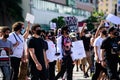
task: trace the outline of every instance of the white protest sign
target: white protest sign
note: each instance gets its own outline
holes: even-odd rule
[[[118,0],[117,3],[117,13],[120,13],[120,0]]]
[[[34,22],[35,18],[32,14],[28,13],[27,12],[26,19],[25,19],[28,23],[29,21],[32,25]]]
[[[111,22],[112,23],[116,24],[120,24],[120,17],[118,17],[112,14],[109,14],[106,18],[106,20]]]
[[[56,23],[50,22],[50,29],[56,29]]]
[[[71,50],[72,50],[73,54],[72,52],[72,58],[73,60],[77,59],[81,59],[85,57],[86,57],[85,51],[83,43],[83,41],[81,40],[73,42],[72,41],[72,46],[73,46]]]

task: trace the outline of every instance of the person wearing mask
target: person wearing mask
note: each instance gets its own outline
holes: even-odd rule
[[[118,77],[117,72],[118,57],[118,52],[120,51],[119,46],[119,39],[117,39],[118,34],[117,30],[113,27],[110,27],[108,31],[108,37],[102,42],[101,47],[101,51],[102,49],[101,54],[101,63],[103,67],[106,67],[109,80],[120,80]]]
[[[88,35],[87,37],[88,32],[85,28],[87,25],[87,23],[84,23],[83,26],[82,31],[81,29],[80,36],[81,40],[83,40],[84,48],[85,48],[86,58],[85,56],[82,60],[81,58],[81,62],[80,67],[84,73],[84,76],[83,74],[84,78],[85,78],[89,77],[88,72],[88,71],[92,66],[91,56],[90,51],[90,36]],[[88,66],[86,70],[85,66],[86,68],[85,64],[86,66],[86,61],[87,61],[89,65]]]
[[[30,59],[31,63],[30,61],[30,66],[31,80],[40,80],[38,79],[43,80],[47,80],[46,73],[46,68],[48,67],[47,56],[46,58],[45,48],[44,41],[40,36],[41,30],[40,29],[40,25],[38,25],[34,24],[31,29],[32,33],[32,37],[27,41],[28,49],[28,50],[30,54]]]
[[[56,50],[55,45],[51,39],[51,35],[50,32],[46,32],[45,41],[47,42],[48,46],[48,50],[46,50],[47,59],[49,63],[48,71],[49,73],[49,80],[53,80],[55,77],[55,68],[57,57],[56,55],[55,57]]]
[[[92,77],[92,80],[97,80],[98,79],[101,72],[105,72],[107,76],[107,71],[103,66],[102,68],[101,61],[102,59],[101,58],[100,49],[102,42],[106,37],[107,33],[105,26],[101,26],[99,29],[100,34],[99,32],[100,35],[95,39],[93,44],[95,57],[95,72]]]
[[[74,67],[73,61],[71,56],[72,52],[71,50],[72,44],[72,42],[69,36],[69,33],[68,26],[64,26],[66,27],[63,27],[61,32],[62,36],[58,37],[57,40],[57,48],[58,46],[57,52],[59,52],[61,57],[60,56],[61,60],[60,58],[61,62],[61,68],[60,73],[59,71],[57,75],[56,75],[54,80],[58,80],[59,77],[63,77],[64,73],[67,72],[67,80],[72,80],[73,67]]]
[[[12,71],[11,80],[18,80],[18,76],[19,72],[20,62],[25,60],[24,49],[24,41],[27,37],[29,33],[29,29],[30,27],[28,23],[28,27],[26,29],[26,33],[24,27],[24,23],[22,22],[16,22],[12,25],[12,30],[14,31],[10,33],[8,39],[8,40],[12,42],[13,46],[13,54],[11,56],[11,61]]]
[[[3,80],[10,80],[11,70],[10,56],[12,53],[12,47],[13,49],[12,43],[8,40],[6,39],[9,37],[10,29],[7,27],[2,27],[1,30],[2,35],[1,33],[0,46],[0,67],[2,71],[3,75]]]

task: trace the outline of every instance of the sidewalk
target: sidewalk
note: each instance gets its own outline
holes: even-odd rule
[[[2,76],[1,70],[0,68],[0,80],[2,80],[3,74]]]
[[[83,72],[79,69],[78,73],[76,70],[76,66],[74,66],[73,73],[73,80],[91,80],[91,77],[85,78],[83,76]],[[63,79],[58,79],[61,80]],[[89,75],[90,77],[90,74]]]

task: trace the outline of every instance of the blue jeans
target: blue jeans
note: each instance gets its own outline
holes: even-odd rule
[[[3,80],[10,80],[11,73],[9,61],[1,61],[0,63],[0,67],[2,71],[3,75]]]

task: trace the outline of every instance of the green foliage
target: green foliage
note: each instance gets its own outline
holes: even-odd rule
[[[90,30],[94,29],[94,23],[98,23],[102,20],[104,19],[104,13],[103,12],[99,12],[95,11],[91,13],[93,14],[85,21],[87,23],[87,27],[89,31]]]
[[[0,18],[2,19],[2,25],[8,25],[6,24],[8,20],[10,22],[13,21],[23,21],[24,20],[22,16],[22,7],[21,9],[20,5],[22,2],[22,0],[0,0],[0,16],[1,14]]]
[[[53,19],[50,21],[56,23],[57,28],[60,28],[64,26],[65,24],[64,17],[63,16],[59,16],[59,17]]]

